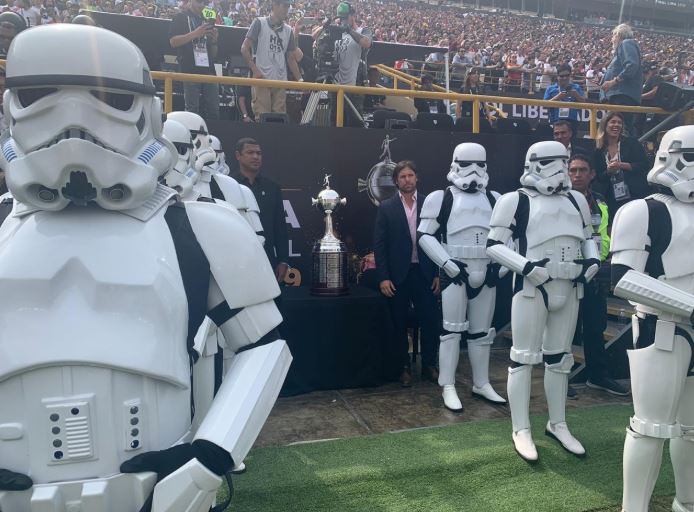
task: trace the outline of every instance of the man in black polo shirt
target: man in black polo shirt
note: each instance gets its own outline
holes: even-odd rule
[[[173,19],[170,26],[170,47],[177,49],[179,71],[185,73],[215,75],[214,60],[218,52],[217,43],[218,34],[214,24],[214,20],[206,20],[202,15],[202,11],[205,6],[204,0],[190,0],[187,9],[177,14]],[[183,82],[185,106],[185,110],[202,115],[206,119],[219,119],[219,96],[218,85],[214,83],[202,83]],[[204,112],[201,112],[201,101]]]
[[[278,184],[260,174],[262,163],[262,153],[259,143],[251,138],[241,138],[236,145],[236,158],[239,164],[239,174],[234,176],[238,182],[249,187],[252,191],[258,203],[260,210],[260,218],[263,229],[265,240],[264,248],[275,271],[278,282],[283,281],[288,269],[288,236],[281,190]]]

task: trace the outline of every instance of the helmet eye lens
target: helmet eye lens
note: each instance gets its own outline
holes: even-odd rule
[[[17,95],[21,106],[25,108],[29,106],[40,99],[57,92],[58,88],[25,88],[17,90]]]
[[[120,111],[126,111],[130,110],[134,102],[134,95],[130,94],[116,93],[98,90],[92,90],[91,93],[95,98]]]
[[[184,155],[188,152],[188,150],[192,148],[192,144],[181,143],[179,142],[174,142],[174,146],[176,147],[179,154],[183,156]]]
[[[541,160],[540,159],[539,164],[544,167],[550,165],[555,160]]]
[[[687,153],[682,153],[682,158],[685,162],[690,163],[694,163],[694,152],[685,152]]]

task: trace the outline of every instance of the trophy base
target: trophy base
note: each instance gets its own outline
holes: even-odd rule
[[[338,296],[348,294],[348,262],[347,253],[342,242],[337,241],[335,244],[326,244],[316,243],[312,254],[313,266],[311,294],[318,296]]]

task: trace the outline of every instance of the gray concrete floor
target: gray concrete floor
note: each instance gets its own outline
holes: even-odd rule
[[[292,397],[279,398],[266,424],[257,441],[255,446],[284,445],[295,443],[369,435],[380,433],[447,425],[463,422],[508,417],[510,422],[510,412],[507,406],[494,405],[471,397],[471,378],[466,352],[462,352],[458,369],[457,388],[465,409],[462,413],[453,413],[444,408],[439,386],[429,382],[420,381],[418,371],[413,371],[414,382],[412,388],[403,388],[397,383],[390,383],[379,387],[316,392]],[[578,400],[567,400],[567,408],[578,408],[601,404],[629,404],[632,397],[618,397],[577,384]],[[506,383],[508,362],[508,346],[492,349],[490,368],[490,379],[497,392],[506,398]],[[532,413],[544,413],[546,409],[543,386],[543,369],[541,364],[534,368],[530,408]]]

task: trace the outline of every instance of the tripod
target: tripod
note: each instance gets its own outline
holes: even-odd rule
[[[303,114],[300,124],[304,125],[312,123],[319,103],[322,91],[312,91]],[[346,94],[344,96],[344,100],[351,110],[354,116],[362,126],[366,126],[362,116]],[[329,73],[326,73],[321,76],[319,76],[317,82],[324,84],[334,84],[335,82],[334,76]]]

